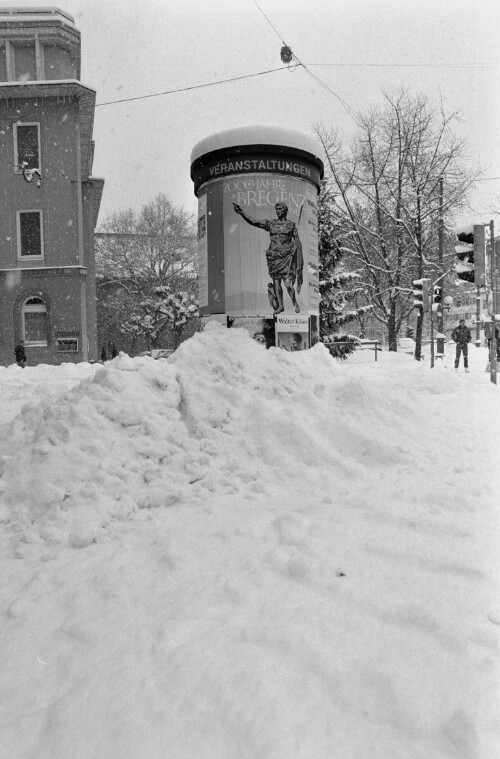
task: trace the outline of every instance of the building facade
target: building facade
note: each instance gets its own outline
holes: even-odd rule
[[[94,147],[92,137],[96,92],[80,82],[80,35],[71,16],[56,8],[0,9],[0,364],[7,365],[14,362],[14,345],[24,339],[28,365],[98,359],[97,337],[94,238],[104,181],[91,176]]]

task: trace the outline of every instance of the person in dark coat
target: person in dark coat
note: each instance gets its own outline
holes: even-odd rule
[[[106,349],[103,345],[101,352],[101,362],[104,363],[107,361],[107,356]]]
[[[471,341],[472,337],[470,330],[466,325],[465,319],[461,319],[458,326],[453,331],[451,336],[456,344],[455,371],[457,370],[459,365],[460,355],[463,354],[464,369],[468,373],[468,345]]]
[[[26,366],[26,354],[23,340],[20,340],[18,344],[15,347],[15,356],[17,365],[23,368]]]

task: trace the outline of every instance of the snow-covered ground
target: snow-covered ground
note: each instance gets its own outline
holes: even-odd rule
[[[486,759],[500,757],[500,563],[499,394],[485,370],[486,351],[471,347],[471,373],[453,372],[449,356],[433,369],[402,354],[360,352],[344,363],[333,361],[322,345],[298,354],[263,349],[242,330],[225,330],[213,325],[181,346],[168,361],[122,356],[105,366],[0,368],[0,755],[1,759]]]

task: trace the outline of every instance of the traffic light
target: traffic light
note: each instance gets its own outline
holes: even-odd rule
[[[413,280],[414,305],[421,308],[425,312],[429,311],[429,278],[423,278],[421,279]]]
[[[485,228],[483,224],[471,224],[456,228],[455,232],[460,245],[455,246],[457,261],[454,266],[458,279],[475,284],[478,286],[485,286],[486,253],[485,236]]]
[[[439,286],[433,286],[432,303],[432,310],[435,312],[439,310],[442,300],[442,288]]]

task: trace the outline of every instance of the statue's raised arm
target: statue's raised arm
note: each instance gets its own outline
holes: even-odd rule
[[[235,203],[233,203],[234,210],[237,214],[241,216],[250,224],[254,226],[259,227],[263,229],[268,230],[268,223],[265,221],[260,221],[251,216],[245,212],[241,206]]]

